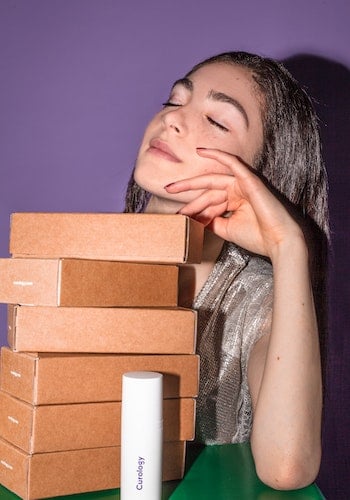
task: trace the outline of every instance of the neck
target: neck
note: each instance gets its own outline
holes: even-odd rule
[[[212,262],[215,263],[221,251],[223,246],[224,240],[211,231],[209,230],[205,230],[204,235],[203,249],[202,262],[204,263],[208,263]]]
[[[179,271],[179,305],[185,307],[192,307],[193,302],[205,283],[209,276],[222,249],[224,241],[209,230],[205,230],[204,237],[202,260],[200,264],[189,264],[180,266]]]
[[[185,205],[177,201],[167,199],[159,197],[152,195],[149,201],[145,211],[147,213],[156,213],[171,214],[175,214]]]
[[[179,305],[185,307],[191,307],[194,300],[200,291],[207,279],[214,266],[223,246],[224,240],[219,237],[210,230],[204,230],[204,236],[202,258],[201,264],[193,264],[181,265],[179,268]],[[152,195],[146,209],[146,213],[153,213],[176,214],[183,204],[173,200],[165,199]]]

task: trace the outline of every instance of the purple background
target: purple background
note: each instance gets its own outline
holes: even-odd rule
[[[286,60],[286,64],[317,99],[330,184],[330,201],[333,241],[330,281],[329,388],[326,396],[324,428],[324,455],[318,482],[328,499],[350,498],[349,467],[350,445],[349,397],[350,389],[349,357],[350,305],[349,237],[350,215],[348,197],[350,186],[350,121],[350,65],[349,0],[235,0],[148,0],[0,0],[0,257],[8,257],[9,213],[17,211],[122,211],[125,188],[145,125],[167,96],[170,84],[200,59],[225,50],[246,50]],[[0,342],[6,344],[5,309],[4,304],[0,308]]]

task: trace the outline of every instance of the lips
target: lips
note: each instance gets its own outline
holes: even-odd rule
[[[166,142],[163,142],[162,140],[155,138],[150,141],[150,146],[149,151],[170,161],[178,163],[181,161],[173,152]]]

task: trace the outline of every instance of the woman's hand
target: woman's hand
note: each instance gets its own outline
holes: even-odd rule
[[[198,190],[203,191],[197,198],[183,207],[179,212],[200,221],[219,236],[240,246],[252,252],[272,258],[281,243],[297,235],[302,237],[302,231],[283,205],[272,193],[253,171],[236,156],[214,149],[205,149],[199,148],[197,151],[200,156],[216,160],[222,165],[229,168],[231,175],[223,174],[209,174],[181,180],[164,187],[170,193],[175,193],[192,190]]]

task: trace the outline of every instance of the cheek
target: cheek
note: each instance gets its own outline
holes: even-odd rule
[[[197,142],[199,147],[204,147],[208,149],[216,149],[234,156],[245,158],[249,157],[248,146],[247,141],[236,135],[232,134],[228,137],[220,133],[203,135]],[[214,160],[210,161],[208,158],[206,168],[209,169],[207,173],[211,172],[214,173],[231,174],[231,170],[227,167]]]
[[[203,157],[198,165],[198,170],[196,174],[195,175],[221,174],[232,175],[232,172],[230,168],[225,165],[224,165],[216,160],[210,159],[205,159]]]

